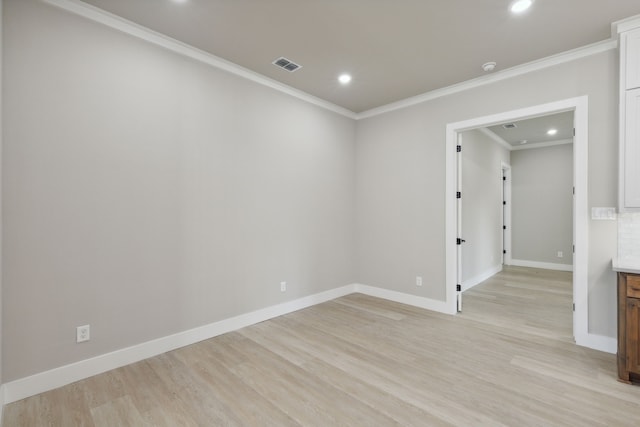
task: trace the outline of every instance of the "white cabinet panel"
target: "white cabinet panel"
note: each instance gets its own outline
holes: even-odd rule
[[[625,41],[624,45],[626,46],[623,56],[626,61],[625,72],[626,70],[626,89],[640,88],[640,29],[630,31],[624,35]]]
[[[624,185],[624,199],[623,204],[625,208],[640,208],[640,89],[626,91],[626,113],[624,119],[624,143],[622,148],[623,158],[623,168],[624,172],[622,185]]]

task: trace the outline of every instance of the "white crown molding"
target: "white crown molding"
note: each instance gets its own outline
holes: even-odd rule
[[[477,129],[487,136],[504,148],[510,151],[516,151],[534,149],[569,144],[573,144],[573,139],[567,139],[551,141],[536,143],[525,144],[516,146],[511,145],[498,135],[486,127],[482,127]]]
[[[517,66],[488,75],[424,93],[419,95],[362,112],[357,113],[281,83],[216,56],[179,41],[78,0],[40,0],[44,2],[115,29],[169,50],[276,90],[325,109],[355,120],[368,118],[481,86],[578,59],[617,48],[618,43],[616,38],[596,43]],[[618,21],[617,29],[627,27],[633,21],[633,17],[628,20]]]
[[[618,44],[617,39],[611,39],[599,42],[534,61],[484,76],[422,94],[359,113],[355,116],[358,120],[372,117],[419,104],[442,97],[454,94],[528,73],[604,52],[617,48]]]
[[[325,109],[352,119],[357,119],[357,114],[347,109],[281,83],[233,63],[167,36],[78,0],[41,0],[44,2],[130,35],[190,58],[286,94]]]
[[[478,130],[504,148],[510,151],[514,148],[514,147],[494,132],[489,129],[485,127],[479,128],[480,129]]]
[[[573,139],[563,139],[565,140],[547,141],[549,142],[534,143],[526,144],[512,147],[512,151],[516,151],[533,149],[537,149],[547,147],[571,144],[573,143]]]
[[[640,27],[640,14],[636,15],[614,22],[611,26],[611,30],[612,38],[617,38],[620,33],[632,30]]]

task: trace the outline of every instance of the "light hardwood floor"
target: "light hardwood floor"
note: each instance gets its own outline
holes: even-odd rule
[[[571,274],[511,267],[485,283],[465,292],[464,315],[448,316],[358,294],[354,294],[233,332],[8,405],[5,409],[4,426],[299,426],[412,426],[640,426],[640,387],[616,382],[616,356],[575,346],[571,339]]]

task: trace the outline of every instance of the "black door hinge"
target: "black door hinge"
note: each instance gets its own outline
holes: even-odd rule
[[[459,245],[461,245],[464,241],[465,243],[465,240],[460,238],[457,238],[456,240],[456,244]]]
[[[461,285],[459,284],[456,285],[456,290],[457,292],[461,292]]]
[[[456,147],[456,151],[459,152],[463,151],[462,150],[462,146],[461,145],[457,145]]]
[[[506,201],[503,201],[503,205],[506,205],[507,204]]]
[[[461,199],[461,192],[456,192],[456,199]]]
[[[503,225],[503,230],[506,230],[507,229],[506,225]]]
[[[506,254],[508,252],[505,250],[503,250],[503,254]]]

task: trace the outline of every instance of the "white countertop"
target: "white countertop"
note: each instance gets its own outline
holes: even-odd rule
[[[631,273],[636,274],[640,274],[640,258],[613,258],[612,261],[612,267],[614,271],[619,272]]]

